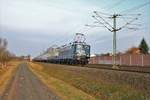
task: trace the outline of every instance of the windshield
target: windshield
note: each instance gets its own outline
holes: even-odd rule
[[[82,55],[86,55],[83,45],[77,45],[76,47],[76,51],[77,55],[81,56]]]

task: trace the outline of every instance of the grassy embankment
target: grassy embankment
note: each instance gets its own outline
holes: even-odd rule
[[[43,67],[39,65],[31,63],[30,65],[31,65],[30,67],[31,71],[37,75],[47,86],[61,98],[61,100],[94,100],[96,99],[86,93],[82,91],[81,90],[74,87],[68,84],[63,81],[51,76],[43,71],[42,72],[43,68]]]
[[[0,69],[0,97],[4,91],[6,87],[9,82],[9,81],[15,73],[15,71],[17,67],[17,65],[21,62],[17,61],[11,61],[8,63],[8,67],[3,69]]]
[[[143,90],[141,91],[133,86],[132,86],[124,81],[118,80],[117,81],[118,77],[122,78],[122,76],[126,76],[126,78],[130,77],[125,74],[120,72],[118,72],[103,70],[91,69],[87,68],[68,66],[67,68],[65,65],[47,64],[39,64],[31,63],[31,67],[30,67],[49,87],[53,89],[59,93],[67,98],[66,100],[71,100],[71,97],[73,100],[86,100],[86,99],[81,97],[77,97],[77,99],[75,99],[74,95],[76,90],[73,90],[77,88],[96,98],[98,100],[149,100],[147,96],[149,95],[145,93],[144,94]],[[138,77],[139,76],[135,74],[137,80]],[[87,97],[87,99],[91,100],[90,97]],[[84,92],[81,92],[81,93],[77,92],[78,93],[80,94]],[[131,74],[129,73],[129,75],[133,75]],[[68,88],[72,87],[71,88],[71,89]]]

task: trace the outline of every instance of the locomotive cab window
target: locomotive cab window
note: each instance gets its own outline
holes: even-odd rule
[[[84,46],[80,44],[79,44],[77,45],[76,46],[76,51],[77,55],[81,56],[86,54],[85,51]]]

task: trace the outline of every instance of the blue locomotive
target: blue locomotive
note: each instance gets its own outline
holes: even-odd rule
[[[53,48],[49,48],[49,50],[47,50],[47,52],[35,58],[34,61],[46,62],[55,63],[61,64],[65,64],[78,65],[76,64],[84,65],[88,63],[90,56],[90,45],[88,45],[83,41],[85,41],[84,34],[78,33],[77,32],[76,37],[73,43],[71,43],[68,45],[64,45],[60,47]]]

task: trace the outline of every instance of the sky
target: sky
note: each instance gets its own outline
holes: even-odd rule
[[[85,34],[86,38],[86,42],[91,45],[91,53],[97,53],[95,54],[111,52],[112,50],[112,32],[108,31],[105,27],[88,27],[84,25],[86,24],[95,25],[95,20],[91,17],[94,15],[93,11],[96,11],[106,13],[110,15],[114,14],[120,14],[124,17],[117,18],[117,28],[118,28],[129,22],[134,18],[138,17],[139,19],[133,22],[129,27],[140,28],[136,31],[125,28],[117,32],[117,52],[124,52],[129,48],[133,46],[138,46],[142,38],[145,38],[150,47],[150,18],[149,20],[150,14],[150,0],[0,0],[0,37],[7,39],[9,44],[8,47],[9,50],[17,55],[27,55],[29,54],[33,56],[37,56],[41,52],[52,45],[56,45],[60,46],[72,42],[75,35],[75,33],[81,32],[81,33]],[[109,18],[105,15],[101,13],[98,14],[101,16],[112,25],[113,20]],[[130,9],[139,6],[137,5],[146,4],[144,3],[148,4],[138,9],[130,10]],[[136,16],[136,14],[143,14],[140,16]],[[101,24],[97,26],[102,26]]]

